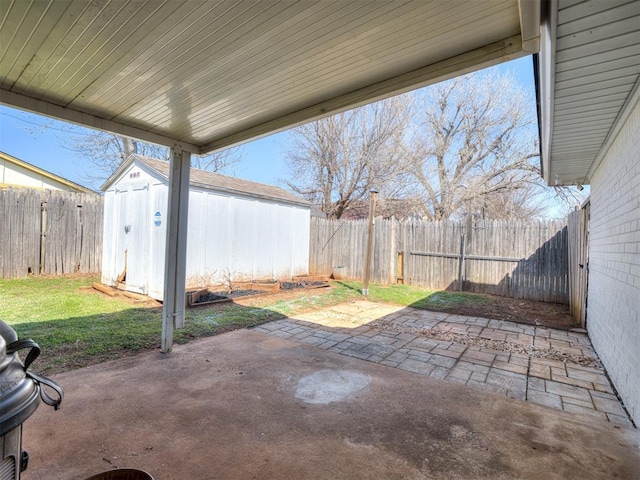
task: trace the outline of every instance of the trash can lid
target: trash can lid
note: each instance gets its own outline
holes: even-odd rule
[[[7,354],[6,348],[8,343],[16,341],[17,337],[15,331],[0,319],[0,437],[22,424],[38,407],[40,398],[38,384],[26,375],[26,370],[16,353]]]
[[[152,476],[145,471],[131,468],[122,468],[113,470],[97,474],[90,477],[85,480],[154,480]]]

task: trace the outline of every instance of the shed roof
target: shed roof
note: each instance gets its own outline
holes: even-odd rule
[[[310,207],[309,202],[279,187],[228,176],[191,167],[190,173],[190,185],[201,188],[234,194],[300,205]],[[135,154],[130,156],[104,184],[100,189],[105,190],[120,176],[120,174],[134,162],[142,163],[168,181],[170,165],[168,161],[160,160]]]

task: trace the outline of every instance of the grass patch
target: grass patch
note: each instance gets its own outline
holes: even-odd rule
[[[465,306],[470,306],[489,303],[493,301],[491,298],[480,294],[440,291],[401,284],[383,285],[379,285],[369,284],[368,300],[379,302],[390,303],[419,309],[432,310],[446,310],[454,307]],[[361,299],[362,283],[360,282],[344,281],[346,282],[336,282],[353,293],[352,297]]]
[[[144,308],[120,297],[112,298],[86,288],[99,278],[73,276],[69,277],[35,277],[13,280],[0,280],[0,318],[13,327],[21,338],[33,338],[44,351],[34,364],[34,370],[48,374],[81,367],[159,347],[162,328],[162,308]],[[267,296],[254,299],[249,307],[233,303],[187,309],[185,327],[174,331],[175,343],[186,343],[191,340],[239,328],[249,327],[306,311],[314,310],[353,300],[362,300],[361,282],[332,282],[332,288],[306,292],[302,295],[284,298]],[[369,300],[433,310],[443,310],[458,305],[490,301],[481,295],[440,292],[403,285],[369,285]]]
[[[116,299],[88,291],[83,294],[79,294],[79,288],[90,286],[92,282],[98,282],[100,278],[92,277],[77,277],[29,277],[24,279],[0,280],[0,318],[13,325],[23,324],[68,318],[72,316],[85,316],[109,314],[126,310],[131,306]]]

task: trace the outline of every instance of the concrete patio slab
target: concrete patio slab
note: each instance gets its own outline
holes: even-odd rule
[[[452,315],[366,301],[355,301],[259,326],[256,330],[365,360],[440,379],[579,414],[584,414],[621,425],[632,427],[632,423],[616,395],[586,333],[560,330],[499,320]]]
[[[564,479],[638,478],[640,467],[640,438],[637,431],[584,415],[577,415],[448,382],[254,331],[241,330],[175,347],[173,354],[148,353],[58,375],[54,378],[65,388],[66,395],[60,412],[42,407],[24,424],[24,446],[31,454],[31,463],[23,479],[82,480],[93,474],[118,467],[147,469],[156,480],[263,479]],[[493,386],[510,389],[511,383],[500,380]]]

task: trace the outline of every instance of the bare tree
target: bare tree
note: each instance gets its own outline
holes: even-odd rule
[[[531,201],[540,196],[534,191],[536,186],[531,186],[515,189],[503,190],[486,195],[472,198],[465,204],[460,207],[459,216],[465,216],[471,214],[483,219],[512,219],[525,220],[535,218],[543,218],[547,208],[544,201]]]
[[[95,187],[99,187],[107,178],[113,174],[122,163],[126,159],[132,154],[136,154],[163,160],[168,160],[170,151],[167,147],[148,143],[104,132],[83,129],[76,134],[66,135],[60,139],[64,147],[74,152],[82,158],[91,161],[92,169],[85,171],[85,176],[88,183]],[[238,147],[207,155],[199,156],[194,155],[191,159],[191,165],[196,168],[216,172],[228,169],[240,162],[242,157]]]
[[[192,155],[191,160],[191,166],[195,168],[212,172],[229,172],[235,166],[242,161],[243,156],[241,147],[234,147],[205,155]]]
[[[408,96],[389,99],[342,113],[296,128],[290,133],[287,157],[290,173],[287,185],[294,191],[302,195],[312,202],[320,205],[329,218],[340,218],[353,203],[367,198],[372,188],[377,188],[383,197],[395,197],[404,189],[406,173],[404,162],[406,155],[404,148],[404,137],[411,113]]]
[[[489,72],[461,77],[430,87],[416,97],[419,107],[419,126],[415,130],[412,173],[423,192],[423,208],[425,217],[435,220],[460,216],[466,213],[482,213],[491,217],[524,216],[538,213],[532,204],[536,189],[544,188],[539,172],[538,150],[533,103],[508,76],[499,76],[494,72]]]
[[[98,131],[89,131],[82,129],[76,134],[61,136],[61,142],[64,147],[76,153],[79,157],[90,161],[92,167],[85,171],[86,182],[97,187],[112,174],[129,155],[136,154],[162,159],[167,159],[167,148],[138,141],[129,138]]]

